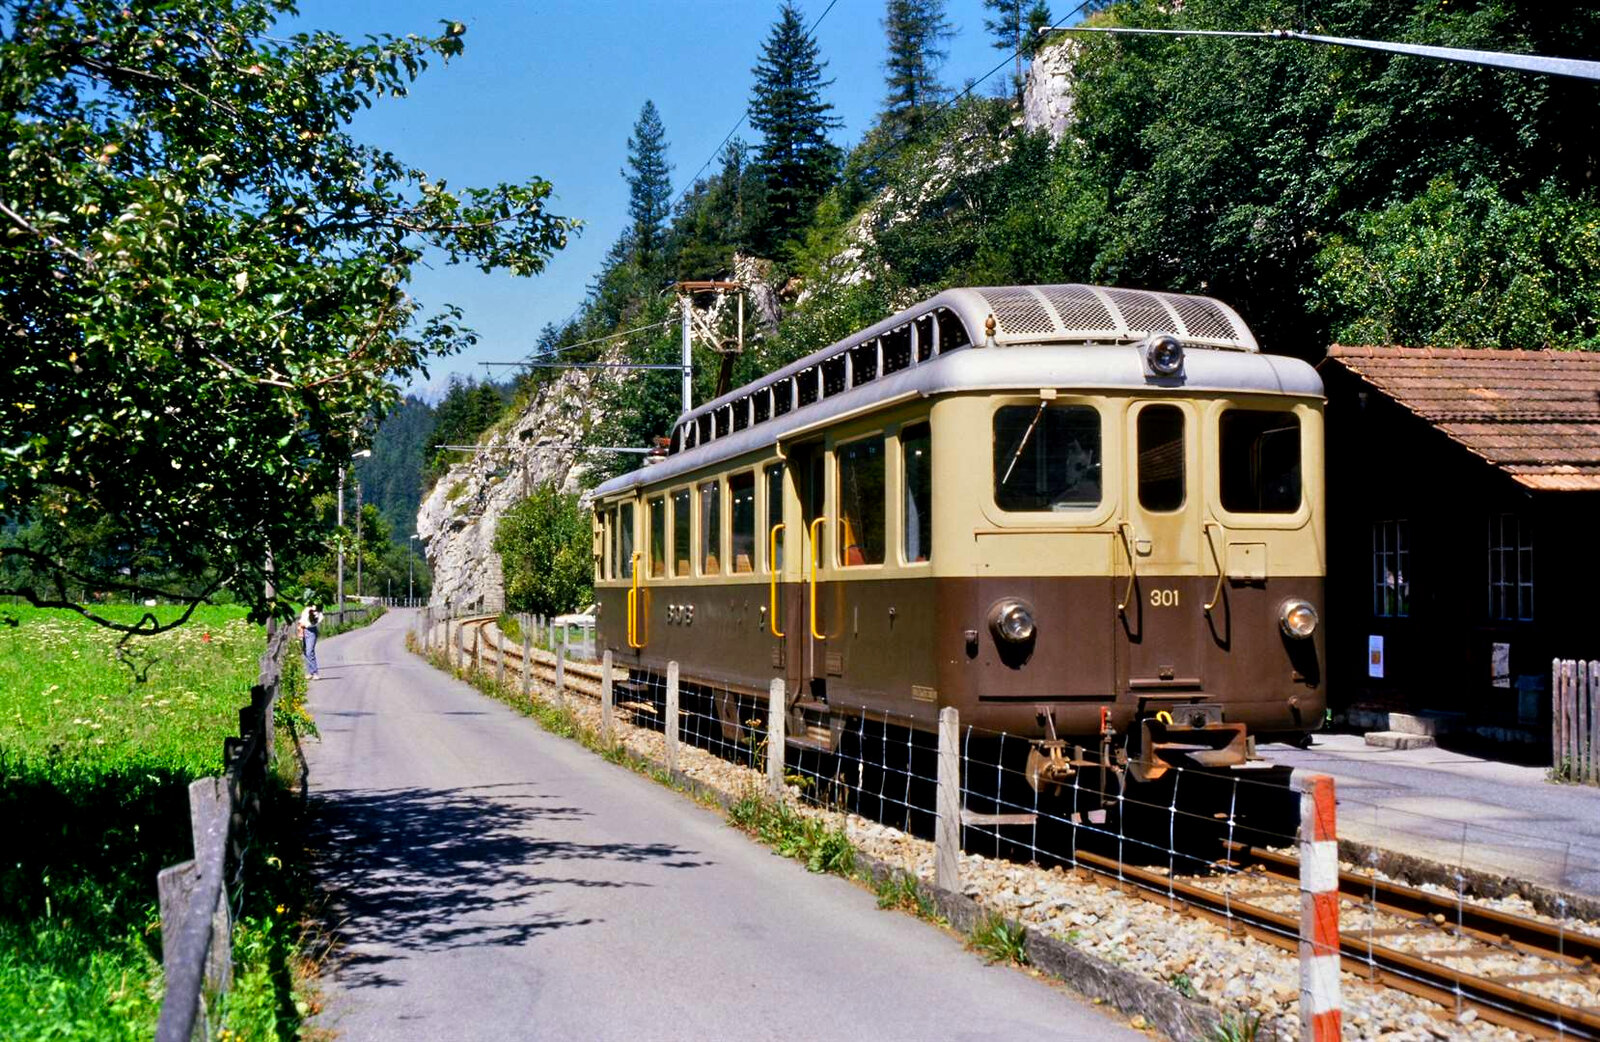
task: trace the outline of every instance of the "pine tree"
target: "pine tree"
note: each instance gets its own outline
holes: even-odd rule
[[[629,213],[632,222],[630,230],[631,258],[641,272],[650,273],[661,263],[671,196],[670,172],[672,167],[668,161],[664,127],[657,109],[651,100],[645,101],[628,142],[628,169],[621,172],[630,189]]]
[[[985,18],[985,29],[993,38],[992,46],[999,50],[1015,52],[1014,88],[1020,103],[1023,86],[1023,60],[1032,56],[1036,47],[1037,28],[1050,24],[1049,6],[1042,0],[984,0],[984,7],[994,14]]]
[[[899,139],[917,132],[930,107],[940,102],[947,91],[938,79],[938,69],[949,53],[940,45],[955,33],[946,17],[944,0],[887,0],[886,14],[882,22],[887,38],[888,56],[885,62],[887,94],[881,122],[893,138]]]
[[[828,131],[842,127],[842,121],[830,114],[834,106],[822,99],[822,91],[834,81],[821,79],[826,63],[819,60],[818,44],[807,36],[800,14],[792,4],[785,1],[763,47],[761,58],[752,71],[755,78],[749,110],[751,125],[764,136],[755,160],[765,188],[766,218],[757,247],[768,253],[799,234],[807,225],[817,202],[836,179],[841,152],[828,138]]]

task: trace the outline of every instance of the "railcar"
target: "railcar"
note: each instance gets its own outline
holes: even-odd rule
[[[772,677],[786,680],[790,745],[829,754],[864,720],[890,721],[929,734],[948,705],[976,732],[1021,736],[1030,746],[1025,776],[1036,789],[1053,790],[1085,767],[1148,783],[1178,765],[1224,771],[1249,764],[1256,736],[1304,736],[1323,718],[1323,387],[1306,362],[1264,354],[1236,311],[1208,297],[1080,285],[951,289],[679,417],[664,457],[602,485],[593,493],[598,633],[618,662],[647,675],[678,661],[683,680],[764,701]],[[734,737],[746,712],[725,695],[718,704],[722,728]]]

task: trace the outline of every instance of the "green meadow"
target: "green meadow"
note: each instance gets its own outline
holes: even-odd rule
[[[0,816],[10,853],[0,863],[0,1038],[21,1042],[49,1039],[146,1039],[152,1035],[162,992],[156,874],[163,866],[192,857],[186,791],[189,781],[221,771],[223,739],[237,731],[238,709],[247,704],[264,646],[264,628],[246,622],[241,608],[201,607],[187,624],[160,636],[129,639],[69,613],[0,605]],[[276,996],[287,930],[270,918],[247,913],[234,938],[240,953],[258,953],[260,964],[237,967],[242,986],[230,998],[229,1037],[276,1037],[279,1025],[298,1019]],[[103,609],[119,621],[134,622],[146,609],[128,606]],[[271,880],[254,887],[270,903]],[[148,609],[172,619],[177,609]]]

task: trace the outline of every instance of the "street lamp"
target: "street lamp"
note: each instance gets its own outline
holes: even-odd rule
[[[343,611],[344,591],[343,579],[344,553],[342,534],[344,511],[344,481],[346,466],[340,465],[338,472],[336,524],[340,531],[337,555],[336,610]],[[370,457],[372,453],[371,449],[363,449],[351,455],[351,460]]]

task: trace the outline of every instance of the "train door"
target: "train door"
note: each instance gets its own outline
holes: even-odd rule
[[[1115,550],[1118,556],[1118,688],[1133,705],[1156,703],[1203,692],[1206,627],[1197,606],[1204,598],[1202,524],[1204,510],[1198,452],[1198,417],[1191,402],[1134,401],[1127,412],[1125,515],[1119,526]]]
[[[789,572],[799,577],[801,590],[801,610],[788,628],[790,657],[789,682],[793,691],[818,695],[825,692],[828,650],[826,635],[829,631],[829,584],[822,582],[822,574],[828,567],[830,547],[829,520],[826,516],[826,455],[823,444],[819,441],[796,447],[790,454],[789,468],[794,480],[800,508],[800,524],[790,545],[797,550],[799,569]]]

